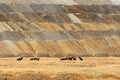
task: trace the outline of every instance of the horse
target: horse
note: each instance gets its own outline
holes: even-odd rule
[[[59,59],[61,60],[66,60],[66,57],[62,58]]]
[[[17,61],[21,61],[23,58],[24,57],[19,57],[18,56]]]
[[[73,59],[74,60],[76,61],[76,58],[74,56]]]
[[[41,59],[38,57],[34,57],[30,58],[31,62],[33,60],[35,60],[39,61]]]
[[[83,58],[81,57],[78,58],[82,61],[83,61]]]
[[[75,60],[77,59],[73,57],[62,57],[64,58],[60,58],[60,60],[72,60],[70,61]]]

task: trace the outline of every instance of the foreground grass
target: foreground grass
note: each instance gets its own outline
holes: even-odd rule
[[[104,80],[102,79],[109,80],[120,80],[120,61],[119,57],[103,57],[105,58],[99,57],[84,57],[84,61],[82,61],[82,62],[78,60],[76,61],[60,61],[59,58],[41,58],[41,60],[39,61],[31,61],[27,58],[26,58],[22,61],[16,61],[16,59],[14,58],[1,58],[0,61],[0,80]]]

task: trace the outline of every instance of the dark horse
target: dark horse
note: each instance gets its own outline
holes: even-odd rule
[[[62,58],[59,59],[61,60],[66,60],[66,57],[62,57]]]
[[[81,57],[78,58],[82,61],[83,61],[83,58]]]
[[[24,57],[19,57],[18,56],[17,61],[21,61],[23,58]]]
[[[60,60],[72,60],[70,61],[75,60],[77,59],[74,57],[62,57],[64,58],[60,58]]]
[[[73,56],[73,60],[76,60],[75,56],[74,58]]]
[[[72,58],[70,57],[62,57],[64,58],[60,58],[60,60],[72,60]]]
[[[33,60],[35,60],[39,61],[41,59],[38,57],[34,57],[30,58],[31,62]]]

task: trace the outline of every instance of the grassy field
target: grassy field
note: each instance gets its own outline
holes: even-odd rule
[[[118,57],[83,57],[84,60],[82,61],[79,60],[75,61],[60,61],[60,59],[58,58],[46,58],[44,57],[39,60],[41,61],[30,61],[29,58],[24,58],[24,60],[20,61],[16,61],[16,58],[0,58],[0,80],[105,80],[120,80],[120,58]]]

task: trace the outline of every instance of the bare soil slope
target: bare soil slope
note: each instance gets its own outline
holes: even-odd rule
[[[96,0],[83,0],[51,0],[2,0],[4,1],[0,1],[0,57],[12,57],[21,55],[26,56],[32,56],[36,55],[43,56],[63,56],[72,55],[93,56],[120,56],[120,0]]]

